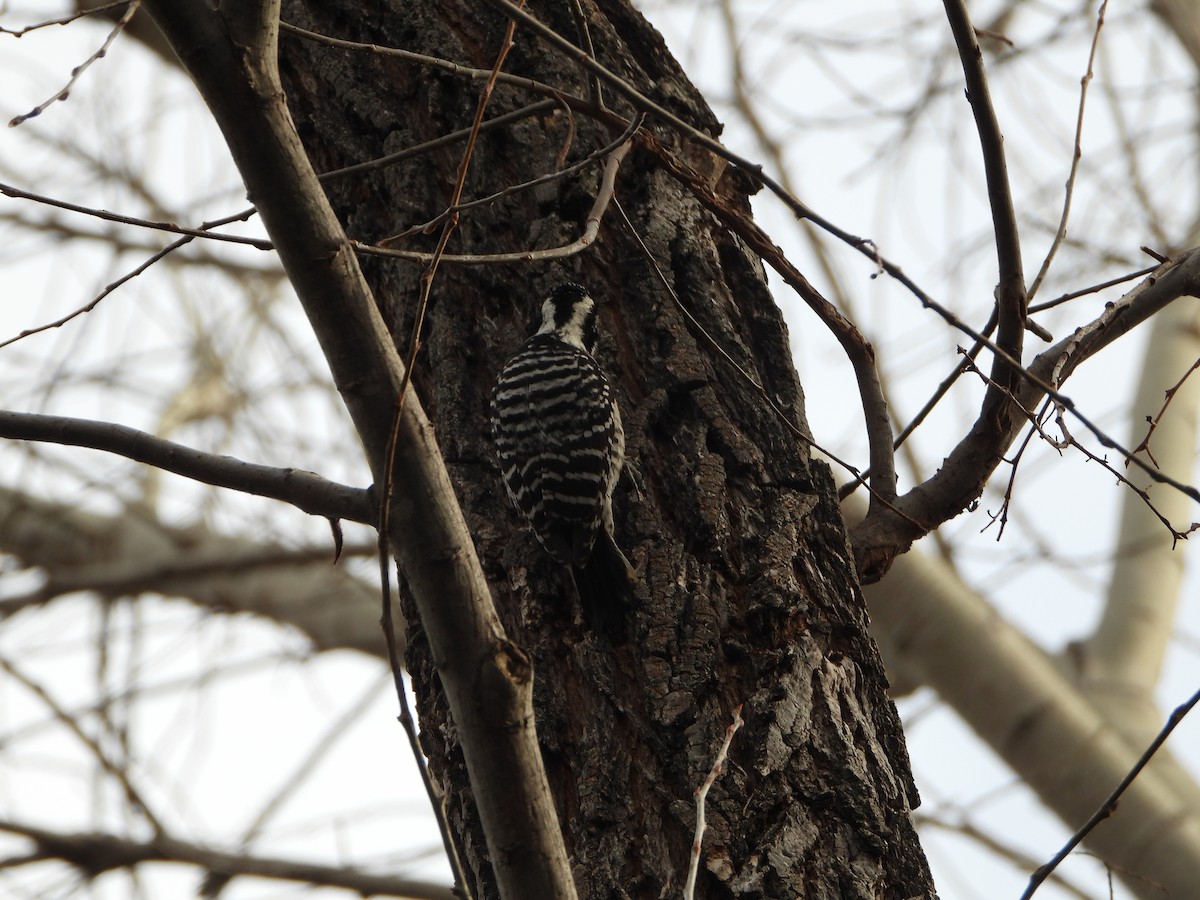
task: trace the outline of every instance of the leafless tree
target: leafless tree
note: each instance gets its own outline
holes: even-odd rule
[[[40,318],[83,333],[156,265],[176,272],[193,342],[186,375],[144,431],[115,425],[121,413],[48,416],[45,398],[66,388],[52,376],[30,380],[0,419],[2,435],[36,444],[4,488],[3,549],[30,577],[4,595],[13,622],[81,590],[98,601],[97,666],[105,684],[117,598],[165,592],[210,611],[244,611],[300,629],[316,650],[352,649],[399,662],[374,625],[381,604],[358,568],[329,558],[371,554],[368,527],[379,527],[394,558],[429,784],[463,888],[475,896],[927,896],[933,885],[909,815],[919,799],[859,582],[895,682],[932,685],[1073,828],[1102,802],[1161,726],[1153,698],[1172,609],[1136,598],[1146,575],[1119,568],[1103,622],[1065,664],[1033,646],[962,583],[948,537],[939,558],[906,550],[978,502],[998,468],[1010,475],[991,504],[998,530],[1021,515],[1017,473],[1039,441],[1097,463],[1130,490],[1124,546],[1168,548],[1190,531],[1188,383],[1162,396],[1188,370],[1190,310],[1171,301],[1195,294],[1200,266],[1189,231],[1160,215],[1143,239],[1159,256],[1102,304],[1058,312],[1051,339],[1037,292],[1061,278],[1064,294],[1095,294],[1096,244],[1070,242],[1079,134],[1061,160],[1058,220],[1019,194],[991,82],[1019,65],[1023,47],[1004,40],[1029,14],[1019,2],[982,25],[949,0],[945,20],[913,23],[907,41],[940,35],[927,81],[897,121],[900,147],[946,107],[969,126],[991,237],[959,255],[988,262],[988,307],[938,301],[881,242],[854,234],[838,213],[806,206],[770,114],[772,94],[741,45],[753,33],[730,2],[714,8],[729,49],[731,114],[750,127],[760,153],[738,156],[719,141],[719,122],[651,26],[628,4],[455,4],[263,3],[237,7],[149,0],[97,9],[187,71],[221,131],[254,208],[222,195],[204,211],[158,195],[120,155],[83,158],[83,173],[120,185],[138,217],[70,204],[62,178],[37,191],[22,168],[6,174],[10,227],[72,248],[101,242],[112,256],[110,286],[73,310]],[[525,335],[540,292],[566,276],[587,283],[603,305],[601,358],[615,378],[636,473],[618,492],[618,536],[641,576],[624,638],[589,629],[563,594],[560,575],[506,505],[483,427],[493,375]],[[192,840],[143,783],[151,762],[133,748],[128,700],[70,707],[8,651],[0,658],[10,682],[73,733],[126,819],[72,832],[10,815],[0,826],[19,839],[8,869],[58,859],[86,878],[166,859],[205,869],[209,895],[237,876],[281,877],[368,893],[442,897],[445,889],[343,867],[303,865],[249,853],[260,824],[245,831],[240,852]],[[849,271],[872,272],[964,346],[946,383],[979,390],[968,422],[940,435],[934,474],[911,454],[901,491],[887,396],[909,388],[884,377]],[[1200,868],[1194,782],[1165,755],[1130,784],[1117,815],[1088,840],[1134,891],[1184,896]],[[860,401],[867,463],[854,467],[809,428],[781,313],[766,289],[769,270],[837,342]],[[1119,440],[1063,387],[1078,366],[1163,309],[1138,408],[1152,408],[1154,433]],[[224,504],[193,528],[171,527],[159,471],[283,502],[335,524],[326,549],[306,523],[284,538],[220,527]],[[138,463],[114,510],[82,508],[39,484],[104,482],[62,445],[102,449]],[[1072,7],[1036,48],[1082,41],[1080,122],[1106,12]],[[763,192],[810,229],[805,266],[750,216],[750,195]],[[267,353],[287,362],[289,381],[268,405],[251,390]],[[154,366],[107,368],[94,396],[152,378]],[[839,42],[780,30],[760,46],[811,44],[814,58],[839,52]],[[1046,264],[1027,280],[1020,251],[1028,234],[1048,237]],[[1192,13],[1163,3],[1154,10],[1186,49]],[[75,79],[104,77],[85,64],[43,110],[75,109]],[[325,364],[363,451],[352,445],[323,373]],[[847,530],[829,467],[833,458],[854,516]],[[322,352],[299,344],[296,311],[302,309]],[[236,300],[188,296],[200,276]],[[1126,138],[1129,191],[1137,195],[1139,158]],[[708,828],[693,855],[699,785]],[[135,225],[174,232],[152,250]],[[36,333],[2,352],[27,354]]]

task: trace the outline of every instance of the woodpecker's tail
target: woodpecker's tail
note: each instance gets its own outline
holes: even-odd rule
[[[599,530],[591,556],[582,567],[571,567],[570,571],[585,619],[592,628],[607,635],[617,644],[625,641],[625,621],[634,599],[634,589],[638,580],[635,570],[605,528]]]

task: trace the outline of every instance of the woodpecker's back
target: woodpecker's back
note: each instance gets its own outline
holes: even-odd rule
[[[569,283],[558,286],[543,303],[541,327],[504,366],[493,394],[491,426],[505,485],[513,502],[532,525],[541,544],[555,561],[579,571],[587,567],[599,538],[607,565],[615,565],[626,591],[633,578],[632,568],[612,541],[612,497],[624,460],[624,436],[618,407],[606,376],[592,355],[597,335],[595,302],[580,285]]]

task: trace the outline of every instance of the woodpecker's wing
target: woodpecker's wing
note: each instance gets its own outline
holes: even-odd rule
[[[590,355],[548,333],[531,337],[501,372],[493,397],[492,427],[504,481],[515,506],[530,520],[541,543],[555,560],[566,565],[584,565],[591,552],[620,469],[618,434],[612,390],[602,370]]]

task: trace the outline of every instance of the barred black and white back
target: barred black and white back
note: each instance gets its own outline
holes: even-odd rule
[[[631,566],[613,542],[612,496],[624,462],[624,438],[619,409],[608,379],[592,355],[597,335],[595,301],[577,284],[568,283],[559,286],[543,301],[541,326],[502,370],[493,395],[491,426],[505,485],[514,504],[531,523],[540,542],[554,560],[577,571],[589,571],[594,549],[627,588],[634,578]]]

